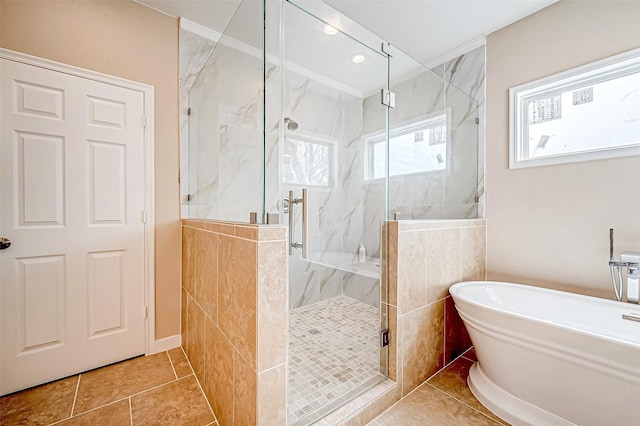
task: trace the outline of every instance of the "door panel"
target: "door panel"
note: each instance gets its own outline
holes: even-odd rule
[[[64,96],[64,91],[57,88],[49,87],[34,83],[29,83],[15,79],[15,86],[16,94],[14,97],[16,104],[16,111],[28,115],[33,115],[37,117],[46,117],[51,118],[64,119],[64,110],[63,106]]]
[[[89,167],[90,181],[90,200],[91,204],[90,225],[97,225],[112,224],[125,225],[125,206],[126,202],[125,195],[125,167],[126,145],[124,144],[89,141],[90,153]]]
[[[0,58],[1,69],[0,164],[0,235],[13,241],[10,248],[0,251],[1,319],[2,336],[0,390],[4,394],[145,353],[144,267],[144,129],[143,124],[144,96],[142,92]]]
[[[101,334],[126,331],[124,297],[125,293],[124,268],[126,252],[121,250],[107,252],[89,253],[87,257],[88,261],[89,322],[89,334],[91,338],[95,337]]]
[[[15,190],[19,212],[19,222],[21,226],[64,226],[64,209],[65,205],[64,194],[64,138],[57,135],[50,135],[16,131],[15,136],[16,144],[15,151],[18,157],[16,166],[18,178]]]
[[[65,255],[52,255],[32,258],[15,259],[19,267],[18,280],[18,302],[17,306],[18,320],[18,336],[20,343],[18,347],[20,354],[45,347],[59,344],[64,342],[65,310],[64,295]]]

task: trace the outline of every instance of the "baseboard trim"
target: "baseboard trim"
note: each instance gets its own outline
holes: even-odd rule
[[[181,346],[181,335],[173,335],[162,339],[156,340],[152,342],[149,355],[176,348]]]

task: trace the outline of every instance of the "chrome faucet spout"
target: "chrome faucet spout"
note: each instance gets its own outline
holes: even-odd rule
[[[637,304],[640,303],[640,252],[625,252],[621,253],[619,261],[614,260],[614,232],[612,227],[609,231],[610,247],[610,258],[609,263],[611,278],[615,296],[618,301],[622,301],[624,280],[623,275],[623,270],[626,269],[626,302]]]

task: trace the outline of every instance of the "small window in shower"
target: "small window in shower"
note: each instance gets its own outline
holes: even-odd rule
[[[632,51],[538,80],[510,89],[510,169],[636,155],[640,154],[640,48]]]
[[[332,184],[334,147],[333,142],[308,138],[285,138],[284,143],[284,183],[300,185],[323,187],[328,187]]]
[[[395,176],[416,173],[445,170],[447,166],[447,147],[448,133],[447,114],[445,113],[408,125],[391,130],[389,142],[389,176]],[[384,134],[378,134],[365,138],[366,155],[368,160],[366,180],[382,178],[386,176],[386,139]]]

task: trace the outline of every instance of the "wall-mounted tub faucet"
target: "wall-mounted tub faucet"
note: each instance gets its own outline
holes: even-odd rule
[[[614,251],[613,247],[614,235],[613,229],[609,229],[610,242],[610,257],[609,264],[614,292],[617,300],[621,302],[623,293],[623,275],[622,271],[626,268],[627,272],[627,302],[638,304],[640,297],[640,253],[634,252],[623,252],[620,257],[620,261],[614,261]],[[615,272],[617,268],[617,277]]]
[[[640,280],[640,253],[623,252],[620,257],[621,262],[627,262],[627,302],[639,304]]]

